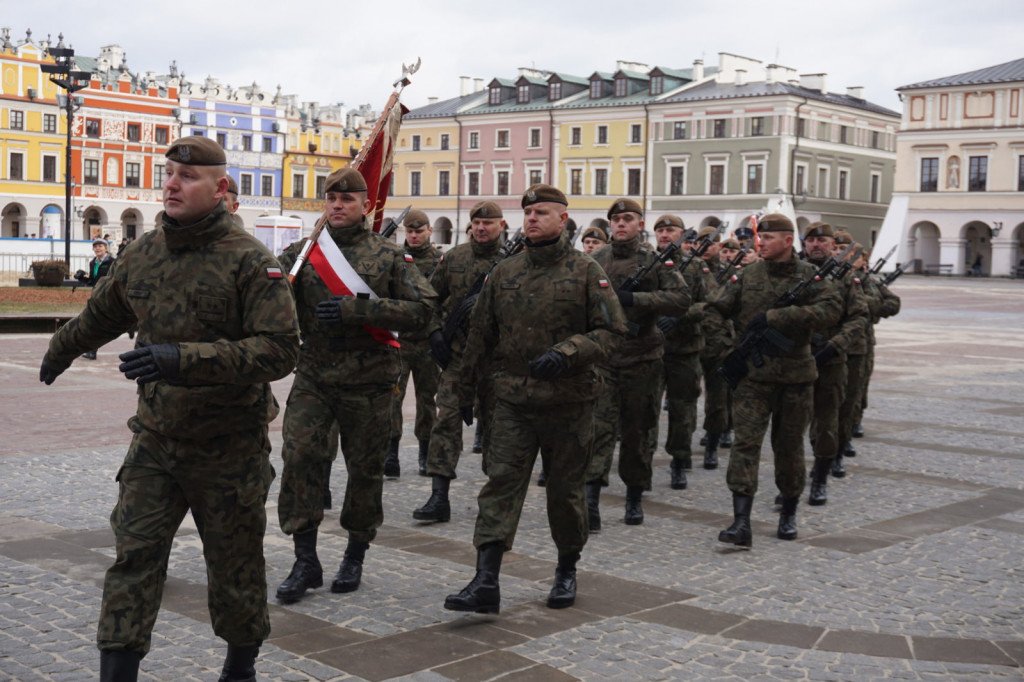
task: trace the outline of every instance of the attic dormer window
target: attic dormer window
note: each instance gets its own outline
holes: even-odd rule
[[[562,98],[562,82],[551,82],[549,85],[549,94],[548,99],[554,101]]]
[[[590,88],[590,95],[589,95],[591,99],[599,99],[602,95],[602,82],[600,79],[596,79],[591,81]]]
[[[658,95],[663,93],[664,87],[664,80],[663,76],[652,76],[650,82],[650,91],[651,95]]]
[[[502,99],[500,86],[490,87],[489,94],[489,105],[496,105],[500,104]]]
[[[614,95],[616,97],[625,97],[627,93],[628,89],[628,85],[626,77],[615,78]]]
[[[517,103],[522,104],[530,102],[530,87],[528,84],[518,85],[517,92]]]

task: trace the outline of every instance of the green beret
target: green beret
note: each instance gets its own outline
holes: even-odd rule
[[[760,219],[757,228],[759,232],[792,232],[794,228],[791,220],[783,214],[775,213],[766,215]]]
[[[184,136],[175,141],[168,149],[165,154],[166,158],[186,165],[199,166],[207,166],[226,165],[226,157],[223,149],[216,141],[204,136]]]
[[[503,211],[495,202],[489,201],[483,201],[474,205],[470,212],[470,219],[503,219]]]
[[[721,247],[722,249],[740,250],[741,246],[737,240],[733,238],[729,238],[722,242]]]
[[[697,234],[697,239],[704,239],[705,237],[709,237],[716,232],[718,226],[708,226],[699,230]],[[719,234],[715,236],[714,242],[717,242],[721,240],[721,235]]]
[[[810,237],[834,237],[835,234],[831,225],[823,222],[814,222],[807,226],[804,233],[803,238],[806,239]]]
[[[608,244],[608,237],[604,230],[599,227],[594,226],[586,229],[582,234],[581,241],[590,238],[598,240]]]
[[[657,219],[653,229],[656,230],[662,227],[671,226],[676,227],[681,229],[685,229],[682,219],[675,215],[669,214],[665,214]]]
[[[608,210],[607,217],[610,220],[615,215],[620,213],[631,212],[638,214],[642,219],[643,215],[643,210],[638,202],[632,199],[626,198],[621,198],[616,200]]]
[[[568,207],[568,201],[564,193],[552,186],[544,184],[535,184],[528,188],[522,197],[521,206],[524,208],[537,203],[548,202],[558,203]]]
[[[324,192],[340,192],[344,193],[359,192],[366,192],[367,188],[366,181],[359,171],[351,167],[344,167],[333,172],[327,177]]]
[[[838,230],[834,232],[835,244],[850,244],[853,242],[852,237],[847,231]]]
[[[227,176],[228,182],[228,192],[233,194],[238,195],[238,186],[234,178],[229,175]]]
[[[423,211],[413,209],[407,214],[402,223],[405,228],[418,228],[429,224],[429,219]]]

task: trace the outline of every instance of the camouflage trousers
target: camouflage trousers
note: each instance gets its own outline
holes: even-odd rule
[[[275,473],[269,461],[270,446],[266,426],[205,440],[178,440],[143,429],[134,419],[130,423],[135,434],[116,479],[119,484],[118,501],[109,518],[116,542],[116,561],[106,572],[97,635],[99,649],[133,651],[143,655],[150,650],[151,635],[161,602],[170,551],[175,534],[190,508],[203,545],[208,579],[208,606],[214,633],[234,646],[259,645],[270,633],[263,541],[266,525],[265,501]]]
[[[837,440],[840,445],[844,444],[852,439],[852,432],[854,424],[859,423],[863,412],[862,409],[857,409],[863,404],[863,393],[866,382],[865,378],[867,374],[869,355],[850,355],[847,360],[848,388],[838,414]]]
[[[665,447],[667,453],[677,460],[689,466],[691,462],[692,452],[692,440],[697,422],[697,401],[701,394],[701,383],[702,369],[698,352],[682,355],[664,356],[665,389],[668,405],[668,430]]]
[[[870,345],[868,352],[865,356],[865,366],[863,372],[863,378],[860,387],[860,398],[855,405],[853,416],[853,423],[862,423],[863,415],[868,406],[868,395],[870,380],[873,373],[874,365],[874,345]]]
[[[428,441],[435,422],[437,413],[436,396],[438,389],[440,370],[429,353],[429,344],[425,341],[414,341],[402,340],[401,345],[402,373],[399,379],[399,392],[393,408],[391,429],[393,437],[401,437],[403,430],[403,420],[402,409],[410,376],[413,377],[416,402],[416,410],[414,434],[418,441]]]
[[[459,410],[459,400],[454,390],[461,371],[461,356],[457,356],[441,374],[437,395],[438,415],[430,435],[427,463],[427,471],[430,476],[439,475],[451,479],[456,478],[456,471],[463,447],[462,437],[463,424]],[[486,381],[477,387],[476,418],[483,426],[482,442],[483,448],[482,468],[486,474],[489,449],[491,417],[495,398],[491,386],[491,381]]]
[[[540,450],[547,476],[546,494],[548,522],[553,541],[560,552],[581,551],[588,539],[588,530],[584,483],[593,443],[594,405],[592,401],[559,405],[530,406],[514,404],[497,399],[493,416],[493,436],[490,453],[488,480],[478,495],[478,513],[473,542],[477,548],[492,542],[502,542],[507,551],[512,548],[537,455]]]
[[[700,355],[700,362],[702,367],[705,389],[703,429],[710,433],[722,433],[730,426],[730,391],[727,381],[716,372],[721,363],[721,353],[709,345]]]
[[[284,465],[278,502],[278,512],[281,529],[287,534],[306,532],[318,527],[323,518],[324,464],[334,458],[337,441],[332,440],[332,426],[337,423],[348,479],[339,523],[354,541],[371,542],[383,521],[382,494],[384,462],[390,437],[391,411],[395,393],[394,385],[337,386],[320,384],[299,372],[295,377],[287,402],[283,430],[284,445],[282,455]]]
[[[834,459],[841,441],[839,439],[839,415],[847,390],[847,365],[845,361],[827,364],[818,368],[818,377],[814,384],[813,395],[813,411],[809,432],[814,458],[830,461]]]
[[[803,493],[806,475],[806,466],[804,460],[804,437],[811,419],[813,398],[813,383],[786,384],[758,382],[746,379],[734,391],[735,436],[730,454],[726,479],[729,489],[735,493],[754,496],[758,488],[758,471],[761,447],[770,421],[771,425],[771,446],[774,456],[776,486],[783,497],[797,497]]]
[[[597,398],[595,409],[594,452],[587,475],[587,482],[599,482],[604,486],[608,486],[617,435],[621,432],[618,472],[620,477],[627,486],[651,486],[653,449],[649,447],[652,427],[658,422],[662,379],[662,359],[640,362],[626,367],[616,368],[604,367],[605,392]]]

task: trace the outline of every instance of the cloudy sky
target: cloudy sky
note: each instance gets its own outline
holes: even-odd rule
[[[20,41],[30,27],[36,40],[62,33],[77,53],[96,57],[101,46],[118,43],[127,53],[129,69],[165,73],[173,59],[189,80],[202,82],[209,75],[235,87],[256,82],[272,93],[279,83],[286,94],[296,94],[305,102],[383,105],[403,64],[422,58],[422,66],[402,99],[412,108],[426,104],[428,97],[450,98],[459,95],[459,77],[514,77],[522,66],[588,76],[595,71],[614,71],[616,59],[685,69],[699,58],[715,66],[722,51],[794,68],[800,73],[828,73],[827,88],[844,93],[847,86],[864,86],[866,99],[899,111],[895,87],[981,68],[1024,57],[1024,51],[1013,37],[1024,34],[1023,0],[858,0],[695,1],[525,0],[497,3],[468,0],[397,0],[363,4],[320,0],[237,0],[227,3],[191,0],[153,4],[113,0],[98,3],[0,0],[0,21]]]

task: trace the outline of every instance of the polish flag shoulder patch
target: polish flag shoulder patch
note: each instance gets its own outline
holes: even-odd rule
[[[284,275],[282,270],[278,267],[267,267],[266,272],[268,279],[282,279]]]
[[[730,281],[735,282],[739,281],[738,280],[738,276],[735,274],[734,274],[730,277]]]
[[[673,267],[676,265],[675,264],[672,260],[668,260],[664,262],[664,265],[667,267]]]
[[[404,256],[405,261],[410,263],[414,262],[414,258],[411,254],[406,253]]]
[[[607,288],[610,286],[608,280],[603,278],[599,278],[598,281],[599,287],[603,288]]]
[[[854,281],[854,283],[858,285],[862,285],[862,281],[859,277],[855,277],[853,281]]]

